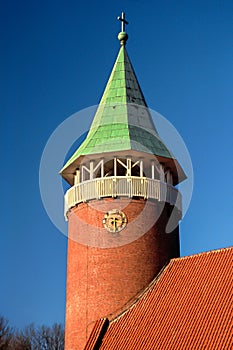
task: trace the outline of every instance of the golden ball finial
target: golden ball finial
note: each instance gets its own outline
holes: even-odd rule
[[[125,32],[120,32],[118,35],[118,40],[119,40],[121,45],[123,46],[125,45],[127,40],[128,40],[128,34]]]

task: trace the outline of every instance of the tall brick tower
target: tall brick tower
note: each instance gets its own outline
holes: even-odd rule
[[[155,277],[163,267],[171,258],[179,256],[179,233],[178,222],[181,217],[181,200],[179,192],[175,187],[178,183],[185,179],[185,175],[179,164],[161,140],[154,125],[125,47],[128,36],[124,30],[125,20],[122,13],[122,31],[117,35],[121,45],[117,58],[88,134],[86,138],[61,171],[61,175],[72,186],[65,195],[65,211],[68,221],[68,247],[66,313],[65,350],[79,350],[83,349],[95,321],[101,317],[106,316],[111,320],[123,311]],[[166,229],[171,216],[173,216],[173,230],[168,234]]]

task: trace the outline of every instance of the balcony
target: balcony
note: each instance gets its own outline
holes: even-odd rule
[[[134,177],[118,176],[116,177],[107,177],[97,178],[79,183],[70,188],[65,195],[65,206],[64,213],[67,218],[67,212],[73,207],[80,203],[95,199],[100,199],[106,197],[141,197],[145,199],[154,199],[160,202],[166,202],[173,206],[175,206],[181,214],[182,212],[182,202],[181,195],[178,190],[171,185],[156,179],[152,179],[144,177]]]

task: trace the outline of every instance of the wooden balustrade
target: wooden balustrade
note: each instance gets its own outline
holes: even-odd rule
[[[67,191],[65,195],[65,218],[67,214],[67,211],[79,203],[94,199],[99,199],[105,197],[115,197],[120,196],[132,198],[133,197],[141,197],[145,199],[155,199],[159,201],[166,202],[177,207],[177,209],[182,213],[182,206],[181,195],[179,191],[171,185],[156,179],[152,179],[144,177],[132,177],[118,176],[116,177],[107,177],[97,178],[76,184]]]

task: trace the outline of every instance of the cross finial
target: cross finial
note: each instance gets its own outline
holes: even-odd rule
[[[118,35],[118,39],[119,39],[121,45],[124,46],[126,45],[126,42],[128,38],[127,32],[126,34],[125,29],[125,24],[129,24],[128,23],[125,19],[125,14],[123,11],[121,17],[119,16],[116,18],[121,21],[121,31]]]
[[[128,23],[125,19],[125,14],[123,11],[121,17],[119,16],[116,18],[121,21],[121,32],[125,32],[125,24],[128,25]]]

